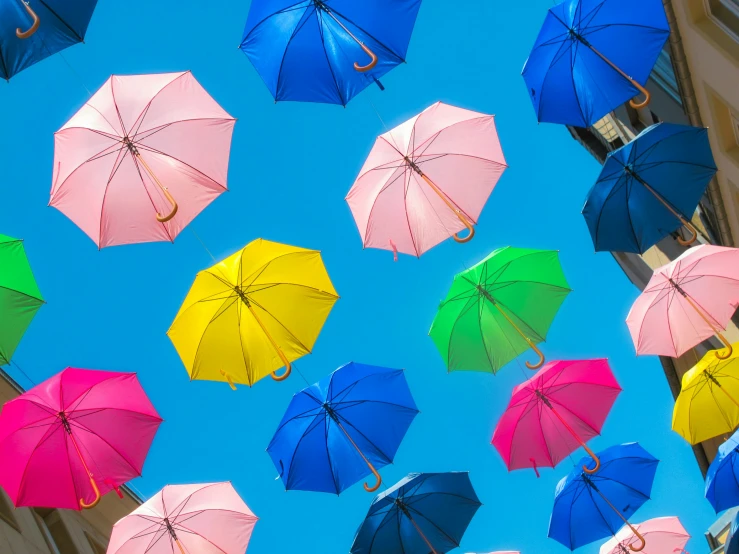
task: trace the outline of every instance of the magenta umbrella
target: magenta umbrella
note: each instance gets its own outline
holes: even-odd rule
[[[739,249],[709,245],[702,245],[688,250],[674,261],[655,270],[652,277],[643,292],[633,304],[626,321],[637,353],[678,357],[704,340],[716,334],[726,347],[715,354],[721,359],[726,359],[732,355],[732,345],[722,334],[739,305]]]
[[[643,536],[646,545],[640,554],[671,554],[688,553],[684,550],[690,536],[677,517],[655,518],[633,526],[639,534]],[[640,544],[641,539],[635,535],[628,526],[624,526],[612,539],[602,545],[599,554],[631,554],[630,546]]]
[[[114,525],[106,554],[244,554],[258,519],[240,497],[229,482],[187,485],[168,485],[142,505]]]
[[[141,387],[135,374],[68,368],[4,405],[0,417],[0,483],[16,507],[23,506],[58,508],[77,510],[94,507],[103,495],[119,486],[133,478],[140,476],[143,464],[158,427],[162,421]]]
[[[100,248],[124,244],[173,240],[206,206],[227,189],[227,176],[231,138],[235,120],[215,102],[189,72],[161,74],[121,76],[113,75],[71,119],[55,134],[55,153],[50,203],[77,224]]]
[[[532,468],[538,473],[538,467],[554,467],[564,458],[582,446],[597,464],[592,468],[582,468],[589,474],[595,473],[600,467],[599,459],[586,444],[586,441],[598,435],[621,389],[613,375],[606,359],[576,361],[553,361],[547,364],[533,377],[515,388],[508,406],[495,429],[492,441],[509,470]]]
[[[466,242],[472,238],[478,218],[488,198],[507,166],[495,126],[494,117],[437,102],[418,115],[377,138],[374,146],[346,198],[359,230],[364,246],[419,256],[452,235],[457,242]],[[457,234],[467,228],[468,234],[463,238]]]

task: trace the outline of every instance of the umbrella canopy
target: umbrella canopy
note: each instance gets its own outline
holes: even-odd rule
[[[547,364],[532,378],[515,388],[508,407],[495,428],[492,441],[509,470],[533,468],[538,472],[537,467],[554,467],[564,458],[582,446],[596,462],[595,466],[582,468],[588,473],[595,473],[599,468],[598,457],[586,446],[586,441],[598,435],[612,406],[621,390],[606,359],[575,361],[554,361]]]
[[[705,496],[717,513],[733,507],[739,506],[739,430],[719,447],[717,455],[709,467],[706,477]]]
[[[437,102],[418,115],[377,138],[374,146],[346,198],[362,238],[363,246],[418,256],[452,236],[460,243],[471,239],[480,214],[491,193],[507,166],[498,136],[493,116],[478,113]],[[469,233],[463,238],[458,234],[466,229]]]
[[[244,502],[229,482],[189,485],[168,485],[142,505],[114,525],[106,554],[244,554],[250,540],[257,518]]]
[[[440,306],[429,333],[450,370],[486,371],[494,373],[526,350],[533,349],[540,357],[536,365],[525,363],[532,370],[544,364],[544,356],[535,345],[545,340],[547,332],[558,310],[570,290],[563,273],[557,252],[509,247],[505,247],[495,251],[470,269],[456,275],[449,293]]]
[[[637,353],[678,357],[704,340],[716,335],[721,339],[727,349],[716,354],[724,360],[731,355],[731,345],[721,333],[725,328],[739,305],[739,249],[709,245],[701,245],[688,250],[675,260],[655,270],[647,286],[632,306],[626,321]]]
[[[364,521],[358,530],[351,549],[352,554],[443,554],[458,547],[468,526],[481,504],[472,486],[467,472],[411,474],[386,491],[375,498]]]
[[[0,78],[8,80],[21,71],[42,60],[75,44],[83,42],[90,21],[98,0],[31,0],[27,3],[22,0],[0,0]]]
[[[601,468],[595,475],[589,475],[581,470],[581,466],[591,467],[595,462],[589,457],[585,457],[570,473],[558,483],[548,536],[572,550],[600,539],[615,535],[625,523],[638,538],[644,539],[628,520],[649,498],[658,462],[636,442],[611,447],[599,453]],[[630,550],[637,550],[640,545],[630,544]]]
[[[158,241],[171,241],[207,206],[226,189],[231,138],[235,120],[215,102],[189,72],[150,75],[112,76],[92,97],[55,135],[54,171],[50,203],[73,221],[101,248],[114,245]]]
[[[643,536],[648,545],[642,550],[642,554],[672,554],[684,552],[684,548],[689,540],[690,536],[677,517],[663,517],[651,519],[639,524],[634,524],[634,528]],[[640,541],[628,526],[624,526],[615,536],[600,547],[600,554],[629,554],[629,545],[638,545]]]
[[[739,513],[738,511],[732,520],[730,528],[726,538],[724,549],[724,554],[739,554]]]
[[[257,239],[236,253],[208,269],[198,273],[192,286],[167,334],[175,347],[191,378],[227,382],[235,389],[234,383],[251,385],[270,374],[276,380],[283,380],[290,374],[292,362],[310,352],[338,296],[323,265],[320,252],[264,240]],[[274,372],[284,366],[286,370],[280,377]]]
[[[523,74],[538,121],[583,127],[589,127],[629,99],[641,93],[647,97],[642,103],[631,102],[632,107],[641,108],[648,104],[650,96],[644,87],[669,35],[670,30],[661,0],[566,0],[549,10],[536,42],[523,70]]]
[[[0,296],[0,357],[0,365],[5,365],[9,363],[22,337],[38,310],[44,302],[35,280],[21,240],[12,238],[4,235],[0,235]]]
[[[0,458],[5,461],[0,466],[0,483],[16,507],[27,506],[78,510],[95,506],[103,495],[129,480],[140,476],[144,461],[159,425],[162,421],[141,387],[135,374],[68,368],[4,405],[0,417]]]
[[[366,482],[364,486],[369,493],[377,490],[382,481],[377,470],[392,462],[401,442],[418,411],[407,384],[403,371],[361,364],[352,362],[338,369],[321,381],[301,391],[294,396],[271,442],[267,449],[287,490],[304,490],[339,494],[361,479],[372,473],[377,481],[371,488]]]
[[[421,0],[373,0],[369,2],[354,2],[350,0],[304,0],[295,2],[282,0],[255,0],[251,5],[240,48],[247,55],[276,101],[300,101],[345,105],[356,95],[396,66],[404,62]]]
[[[596,251],[613,251],[643,253],[666,236],[682,226],[686,227],[692,236],[687,240],[677,239],[683,245],[691,244],[697,237],[697,231],[689,222],[699,202],[716,171],[706,129],[667,123],[658,123],[647,128],[635,139],[609,155],[598,179],[588,196],[583,211]]]
[[[709,351],[697,365],[683,375],[681,391],[676,401],[673,414],[672,429],[694,445],[714,437],[733,432],[739,425],[739,343],[735,343],[732,353],[728,359],[722,359],[717,356],[718,351]]]

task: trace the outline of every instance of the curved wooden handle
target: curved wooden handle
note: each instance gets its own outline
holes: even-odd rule
[[[220,370],[220,374],[225,377],[231,389],[235,391],[237,390],[237,388],[234,383],[230,375],[223,370]]]
[[[363,50],[371,59],[370,63],[365,66],[361,66],[356,62],[354,62],[354,69],[359,72],[366,72],[372,69],[376,66],[378,62],[378,58],[376,54],[363,43],[359,42],[360,46]]]
[[[469,222],[466,218],[460,216],[460,219],[467,229],[469,233],[464,237],[460,237],[458,232],[452,236],[457,243],[464,243],[469,242],[473,238],[475,234],[475,230],[473,226]]]
[[[641,552],[646,546],[646,542],[644,536],[642,535],[629,523],[628,525],[633,534],[640,540],[641,544],[639,547],[635,547],[633,544],[629,544],[629,549],[634,552]]]
[[[276,371],[271,373],[272,379],[279,382],[283,381],[288,378],[291,373],[292,367],[291,369],[291,364],[280,350],[277,351],[280,357],[285,364],[285,372],[279,376]]]
[[[32,36],[37,30],[40,24],[40,20],[35,12],[27,2],[23,2],[25,8],[28,14],[32,17],[33,21],[32,25],[27,31],[23,31],[19,28],[16,29],[16,36],[20,39],[26,39]]]
[[[677,240],[680,245],[684,246],[688,246],[694,243],[697,239],[697,235],[698,235],[697,231],[694,226],[690,223],[686,221],[682,221],[684,226],[686,227],[691,234],[691,237],[688,239],[684,239],[680,236],[678,236]]]
[[[83,499],[79,499],[80,506],[84,509],[90,509],[95,507],[99,503],[101,499],[101,495],[98,487],[92,475],[93,474],[88,474],[88,475],[96,497],[92,503],[86,504]]]
[[[716,357],[721,360],[725,360],[731,357],[733,353],[733,347],[726,339],[721,333],[718,333],[719,338],[724,342],[725,348],[716,351]],[[721,352],[723,352],[726,351],[726,355],[721,355]]]
[[[539,358],[538,362],[535,364],[530,364],[527,360],[525,363],[526,367],[532,370],[535,370],[539,368],[543,365],[545,361],[545,357],[539,348],[532,342],[528,341],[530,346],[532,350],[538,354]]]
[[[583,471],[586,473],[591,475],[595,473],[600,469],[601,465],[600,461],[597,455],[582,441],[582,446],[595,462],[595,466],[592,470],[583,464]]]
[[[364,489],[368,492],[372,493],[379,489],[382,483],[382,477],[372,465],[368,464],[372,472],[376,479],[376,484],[370,488],[366,482],[364,484]]]
[[[629,79],[632,85],[640,91],[645,97],[644,101],[640,102],[636,102],[633,98],[629,103],[631,107],[637,110],[646,107],[650,103],[651,99],[651,94],[643,87],[639,83],[632,79]]]
[[[173,197],[166,187],[160,187],[166,198],[172,205],[172,209],[170,213],[166,215],[163,215],[158,212],[156,218],[159,222],[163,223],[167,222],[174,218],[178,211],[178,205]]]

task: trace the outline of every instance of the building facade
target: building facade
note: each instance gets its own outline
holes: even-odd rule
[[[588,129],[569,127],[571,135],[602,163],[610,152],[629,142],[649,125],[662,121],[708,128],[709,139],[718,171],[692,219],[692,223],[699,231],[699,242],[739,248],[739,0],[662,0],[672,34],[651,75],[647,88],[652,95],[652,102],[645,108],[636,111],[626,103]],[[655,269],[678,257],[686,249],[677,242],[675,233],[641,255],[618,253],[612,254],[631,281],[642,290]],[[713,338],[677,359],[664,357],[660,360],[674,398],[679,394],[682,376],[709,350],[720,347],[720,343]],[[720,445],[728,437],[718,437],[692,447],[697,461],[704,476]],[[724,514],[706,535],[712,551],[717,554],[723,551],[721,536],[725,539],[729,518]],[[725,335],[733,343],[739,341],[739,313],[735,315]]]
[[[122,499],[114,494],[107,494],[94,509],[77,512],[66,510],[15,508],[7,495],[0,488],[0,554],[105,554],[114,523],[138,507],[142,501],[131,491],[125,487],[121,487]],[[0,370],[0,406],[23,392],[22,388],[10,377]]]
[[[729,530],[732,522],[736,516],[737,512],[739,512],[739,508],[735,508],[725,512],[709,529],[706,535],[710,550],[710,554],[724,554],[725,550],[725,544],[728,538]]]

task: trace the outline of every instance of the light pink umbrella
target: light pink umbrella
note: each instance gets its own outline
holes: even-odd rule
[[[357,179],[346,197],[365,246],[418,256],[451,236],[458,242],[467,242],[474,234],[474,228],[483,207],[506,167],[493,116],[470,111],[438,102],[406,122],[378,137]],[[457,234],[467,228],[469,234],[463,239]]]
[[[171,241],[209,204],[226,189],[231,138],[235,120],[215,102],[189,72],[150,75],[112,76],[72,118],[55,135],[55,156],[50,204],[68,216],[101,248],[115,245],[159,241]]]
[[[739,249],[708,245],[702,245],[688,250],[672,262],[655,270],[653,275],[643,292],[634,303],[626,320],[637,354],[648,354],[678,357],[704,340],[714,335],[721,339],[726,348],[716,354],[721,359],[727,359],[732,353],[731,344],[722,334],[739,304]]]
[[[258,519],[239,496],[229,482],[188,485],[168,485],[146,502],[114,525],[106,554],[244,554]]]
[[[162,421],[141,387],[135,374],[69,368],[3,405],[0,418],[0,483],[16,507],[25,506],[59,508],[78,510],[95,506],[103,495],[119,486],[133,478],[140,476],[143,464],[157,429]]]
[[[664,517],[651,519],[640,524],[633,525],[639,534],[643,535],[646,545],[640,554],[687,554],[685,547],[690,537],[677,517]],[[630,546],[639,543],[640,539],[631,531],[628,526],[624,526],[614,537],[600,547],[600,554],[631,554]]]
[[[582,468],[588,473],[593,474],[599,469],[600,461],[585,442],[598,435],[621,389],[611,371],[606,359],[574,361],[553,361],[548,363],[530,379],[514,389],[509,405],[495,429],[492,441],[509,470],[532,468],[538,473],[538,467],[555,467],[562,459],[582,446],[596,463],[594,468]]]

